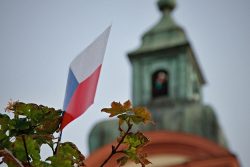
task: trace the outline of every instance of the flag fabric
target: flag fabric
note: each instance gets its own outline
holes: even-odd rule
[[[111,27],[110,26],[92,43],[81,53],[71,62],[69,70],[66,91],[63,109],[65,111],[60,129],[62,130],[65,126],[85,112],[91,104],[93,104],[97,86],[98,81],[101,69],[104,56],[109,35]]]

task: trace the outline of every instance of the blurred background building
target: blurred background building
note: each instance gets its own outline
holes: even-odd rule
[[[151,140],[150,144],[146,146],[145,151],[149,154],[149,159],[154,167],[173,166],[185,166],[200,167],[204,166],[229,167],[238,167],[239,163],[236,156],[227,148],[227,142],[216,116],[216,114],[212,107],[203,103],[202,96],[202,88],[206,80],[192,48],[186,36],[184,31],[173,19],[171,14],[176,4],[176,0],[159,0],[157,4],[162,14],[161,18],[157,24],[153,26],[150,30],[143,34],[141,47],[127,54],[132,66],[132,76],[133,106],[146,106],[151,112],[156,125],[152,125],[145,127],[137,127],[133,130],[142,129]],[[111,144],[119,134],[118,130],[114,129],[118,124],[117,120],[99,122],[91,132],[89,138],[89,149],[91,153],[87,161],[88,166],[98,166],[111,151]],[[107,166],[115,166],[116,162],[116,157],[114,157]],[[126,166],[131,166],[131,163]]]

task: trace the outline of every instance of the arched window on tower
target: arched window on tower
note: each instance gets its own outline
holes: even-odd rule
[[[155,72],[154,72],[152,76],[152,97],[168,96],[169,94],[168,86],[169,80],[169,76],[167,71],[163,70],[159,70]]]

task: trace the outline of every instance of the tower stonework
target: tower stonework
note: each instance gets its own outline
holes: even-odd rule
[[[179,167],[185,166],[202,167],[202,164],[212,164],[209,166],[220,166],[239,167],[238,163],[234,156],[228,151],[226,141],[216,116],[215,112],[212,107],[203,103],[202,96],[202,88],[206,82],[196,57],[184,31],[173,19],[171,14],[176,5],[176,0],[159,0],[157,4],[162,14],[160,20],[142,36],[142,42],[139,48],[129,53],[128,57],[131,63],[132,69],[132,101],[134,106],[146,106],[152,114],[155,125],[151,125],[144,127],[137,126],[134,130],[138,129],[142,130],[151,137],[153,143],[146,148],[150,151],[154,150],[152,154],[152,158],[163,156],[165,160],[153,160],[159,166],[179,165]],[[96,162],[97,154],[101,155],[108,149],[107,144],[110,144],[119,135],[119,131],[112,127],[118,127],[117,119],[110,121],[103,121],[97,124],[92,130],[89,137],[89,147],[90,153],[103,147],[89,162]]]

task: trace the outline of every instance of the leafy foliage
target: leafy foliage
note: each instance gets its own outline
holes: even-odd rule
[[[63,111],[41,105],[30,103],[27,104],[22,102],[10,102],[5,110],[12,114],[11,117],[6,114],[0,114],[0,158],[2,158],[0,165],[4,163],[11,167],[57,167],[61,166],[66,167],[83,167],[85,166],[84,162],[85,158],[74,144],[70,142],[62,143],[58,142],[58,133],[60,129],[60,125]],[[116,116],[119,120],[119,127],[120,135],[117,139],[118,143],[116,147],[112,146],[112,151],[109,157],[105,160],[101,166],[104,166],[113,155],[117,153],[122,153],[125,154],[116,161],[121,166],[125,164],[129,159],[144,166],[150,163],[146,158],[147,154],[143,153],[142,148],[150,141],[140,132],[132,132],[131,130],[133,125],[135,124],[152,122],[150,113],[148,112],[146,108],[140,107],[133,108],[130,101],[126,101],[125,103],[112,102],[111,108],[103,108],[102,111],[110,114],[110,118]],[[42,145],[47,145],[51,149],[53,154],[48,156],[45,160],[41,160],[40,151]],[[123,149],[119,150],[121,145],[123,145]],[[125,131],[124,124],[127,128]]]
[[[150,112],[144,107],[137,107],[133,108],[131,102],[128,100],[122,104],[117,102],[112,102],[111,104],[111,108],[103,108],[102,111],[110,114],[110,118],[116,116],[119,120],[119,126],[120,136],[117,138],[118,144],[115,148],[113,145],[111,155],[118,153],[123,153],[124,155],[117,160],[117,163],[121,166],[125,165],[129,159],[133,161],[137,164],[140,163],[142,167],[150,163],[151,162],[146,159],[147,155],[142,151],[143,146],[145,146],[149,141],[146,136],[142,135],[144,134],[140,132],[132,132],[131,130],[133,125],[136,124],[143,123],[147,123],[151,122],[152,124],[151,116]],[[121,126],[125,124],[127,128],[126,132]],[[124,145],[124,149],[122,150],[118,150],[120,146],[120,145]]]
[[[56,151],[57,141],[55,136],[58,136],[59,128],[62,117],[62,111],[40,105],[33,104],[31,103],[27,104],[20,102],[10,102],[5,110],[13,114],[13,118],[11,118],[5,114],[0,114],[0,157],[4,157],[3,158],[1,163],[6,163],[10,167],[22,166],[27,167],[31,166],[38,167],[56,167],[61,166],[68,167],[77,166],[81,167],[84,166],[83,160],[85,159],[84,157],[74,144],[69,142],[65,143],[60,143]],[[47,157],[45,161],[41,160],[40,153],[41,146],[45,144],[49,146],[54,154],[49,157]]]

